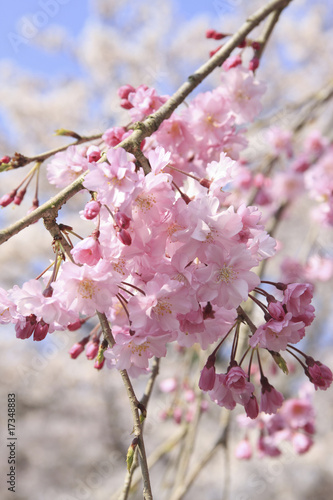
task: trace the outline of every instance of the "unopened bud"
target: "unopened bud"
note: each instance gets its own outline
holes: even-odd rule
[[[125,245],[130,246],[132,242],[132,239],[128,231],[124,229],[121,229],[117,234],[120,241]]]
[[[125,213],[121,212],[116,212],[114,216],[115,221],[118,226],[123,229],[128,229],[130,224],[131,218],[128,217]]]
[[[215,49],[209,52],[209,57],[211,57],[215,55],[222,47],[222,45],[219,46]]]
[[[49,330],[49,324],[46,323],[42,320],[40,320],[37,324],[35,329],[34,331],[33,340],[35,341],[39,341],[43,340],[46,336]]]
[[[255,57],[249,62],[249,70],[254,71],[259,67],[260,62],[259,58]]]
[[[91,220],[93,219],[99,214],[100,210],[100,203],[94,200],[92,200],[86,204],[83,213],[83,215],[86,219]]]
[[[15,189],[16,190],[12,190],[10,193],[6,194],[0,198],[0,206],[5,207],[12,203],[16,195],[17,190]]]
[[[26,193],[26,187],[18,192],[14,198],[14,204],[19,205],[20,205]]]
[[[97,146],[91,145],[88,149],[86,154],[89,162],[96,162],[100,159],[101,155],[100,149]]]
[[[201,185],[206,188],[209,189],[211,185],[211,181],[207,180],[209,179],[203,178],[201,179],[200,180],[200,185]]]
[[[122,99],[126,99],[127,101],[128,96],[131,92],[135,92],[135,88],[131,85],[129,84],[128,84],[121,86],[118,90],[118,96]]]
[[[3,164],[8,164],[10,162],[11,158],[7,155],[3,156],[0,160],[0,164],[5,163]]]

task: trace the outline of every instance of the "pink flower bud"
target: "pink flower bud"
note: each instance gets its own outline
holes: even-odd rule
[[[131,85],[129,84],[128,84],[121,86],[118,90],[118,96],[122,99],[127,99],[129,94],[132,92],[135,92],[135,88]]]
[[[123,108],[129,110],[127,109],[132,109],[133,107],[133,105],[126,99],[122,99],[120,103],[120,106]]]
[[[83,213],[83,215],[86,219],[91,220],[95,218],[99,213],[100,211],[100,203],[94,200],[92,200],[86,204]]]
[[[91,360],[96,358],[95,357],[97,356],[99,349],[99,342],[98,340],[96,341],[89,341],[86,346],[86,355],[87,359]]]
[[[7,155],[3,156],[0,160],[0,164],[4,163],[7,164],[10,162],[11,158]]]
[[[223,33],[219,33],[215,31],[213,34],[212,38],[216,40],[220,40],[227,36],[227,35]]]
[[[42,320],[37,323],[34,333],[33,338],[34,341],[39,341],[43,340],[46,336],[49,330],[49,325],[47,324]]]
[[[267,378],[263,376],[261,379],[262,388],[260,406],[260,410],[268,414],[275,414],[282,405],[284,399],[282,394],[278,391],[271,385],[269,383]]]
[[[87,264],[90,266],[96,265],[102,256],[101,246],[98,240],[92,236],[91,236],[81,241],[71,250],[71,254],[73,255],[74,259],[77,264]]]
[[[72,359],[76,359],[83,351],[84,349],[84,345],[83,347],[82,343],[76,343],[70,348],[69,353]]]
[[[132,242],[131,236],[130,235],[128,231],[124,229],[121,229],[118,233],[117,231],[117,235],[120,241],[125,245],[130,246]]]
[[[95,361],[94,368],[98,370],[101,370],[103,367],[105,362],[105,358],[103,357],[102,361],[100,362],[97,360]]]
[[[281,303],[279,302],[270,302],[268,306],[268,310],[270,314],[272,317],[273,318],[278,321],[282,321],[285,317],[285,312]]]
[[[201,179],[200,180],[200,185],[202,185],[204,187],[209,189],[211,185],[211,181],[207,180],[209,179],[203,178]]]
[[[249,62],[249,70],[254,71],[259,67],[260,62],[259,58],[255,57]]]
[[[214,365],[209,367],[207,367],[207,363],[201,372],[201,375],[199,381],[199,388],[204,391],[208,391],[213,389],[215,381],[216,374],[215,373],[215,369]]]
[[[191,401],[192,403],[195,399],[195,395],[194,391],[189,389],[190,390],[185,391],[185,392],[184,396],[186,401],[190,403]]]
[[[215,49],[209,52],[209,57],[212,57],[213,56],[221,49],[222,45],[219,46]]]
[[[226,71],[230,70],[230,69],[242,64],[242,59],[240,55],[238,54],[237,54],[226,59],[222,65],[222,69],[223,69]]]
[[[260,42],[254,41],[252,43],[252,48],[255,50],[260,50],[261,46]]]
[[[311,382],[315,385],[315,389],[325,390],[329,388],[333,380],[333,375],[331,370],[325,365],[318,361],[314,361],[314,359],[308,356],[306,359],[306,363],[308,367],[305,372]]]
[[[17,190],[13,190],[9,193],[4,195],[0,198],[0,206],[5,207],[12,203],[16,195]]]
[[[211,29],[210,29],[206,31],[206,38],[213,38],[216,32],[215,30]]]
[[[85,321],[78,319],[78,320],[74,322],[69,324],[67,327],[68,330],[71,331],[75,331],[79,329]]]
[[[118,226],[123,229],[128,229],[131,221],[131,217],[130,219],[125,213],[121,212],[116,212],[114,216],[115,221]]]
[[[18,192],[14,198],[14,204],[19,205],[20,205],[26,193],[26,187]]]
[[[253,393],[249,400],[244,406],[247,416],[252,419],[256,419],[259,413],[259,409],[257,400],[254,394],[253,396]]]
[[[28,213],[28,214],[32,212],[39,207],[39,200],[35,197],[32,202],[32,205],[29,209],[27,213]]]
[[[15,324],[16,337],[22,339],[26,339],[30,337],[34,331],[36,327],[37,322],[36,321],[36,316],[32,314],[28,317],[25,317],[24,320],[20,321]]]
[[[97,146],[91,145],[88,149],[86,154],[89,162],[95,162],[99,160],[101,156],[101,154],[100,150]]]

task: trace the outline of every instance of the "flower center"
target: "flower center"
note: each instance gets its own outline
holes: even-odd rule
[[[217,271],[216,281],[217,283],[222,282],[227,283],[227,284],[233,281],[238,276],[238,272],[233,270],[232,266],[228,267],[225,263],[222,268]]]
[[[157,302],[156,306],[154,306],[153,310],[157,315],[164,316],[164,314],[172,314],[172,312],[171,305],[169,301],[165,299],[162,299]]]
[[[96,284],[90,279],[84,279],[84,280],[80,282],[78,289],[78,293],[82,298],[87,299],[92,299],[94,295],[96,287]]]

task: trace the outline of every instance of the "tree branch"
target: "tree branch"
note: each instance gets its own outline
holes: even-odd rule
[[[10,169],[14,169],[18,168],[23,167],[28,164],[35,161],[38,162],[42,162],[57,153],[64,151],[71,146],[81,144],[102,138],[102,134],[96,134],[91,136],[85,137],[81,137],[74,142],[71,143],[40,154],[32,157],[27,157],[19,153],[15,153],[15,154],[9,163]],[[0,167],[0,173],[2,170],[0,165]],[[5,170],[9,170],[8,168]]]
[[[149,473],[142,431],[142,425],[140,419],[139,410],[140,404],[136,396],[130,379],[126,370],[120,370],[120,373],[127,392],[133,418],[133,433],[138,439],[138,451],[143,481],[143,496],[144,500],[153,500],[150,482]],[[104,313],[96,312],[101,325],[103,334],[109,343],[110,347],[114,346],[115,342],[109,323],[105,314]]]
[[[83,188],[82,184],[85,174],[83,174],[70,185],[65,188],[56,195],[32,212],[10,226],[0,232],[0,244],[4,243],[14,235],[30,225],[36,222],[42,217],[46,218],[48,217],[55,218],[58,211],[66,202],[69,199]]]

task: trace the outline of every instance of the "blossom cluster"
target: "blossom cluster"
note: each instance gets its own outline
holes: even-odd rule
[[[92,234],[72,246],[70,259],[63,263],[64,250],[54,241],[56,256],[52,270],[45,274],[44,280],[31,280],[8,291],[0,290],[0,322],[15,324],[16,337],[40,341],[55,330],[78,329],[98,313],[104,314],[111,325],[115,343],[111,349],[101,345],[99,327],[70,350],[74,359],[85,349],[89,360],[97,356],[96,368],[102,368],[105,359],[109,368],[126,369],[132,377],[149,372],[149,359],[166,356],[168,343],[174,342],[185,349],[197,343],[204,351],[218,343],[202,371],[199,386],[219,405],[231,409],[240,403],[250,418],[255,419],[260,411],[273,415],[282,405],[284,396],[270,384],[263,371],[259,350],[268,351],[283,370],[285,361],[279,351],[288,351],[295,357],[304,355],[304,362],[297,358],[315,388],[327,389],[333,380],[330,369],[293,347],[305,336],[305,329],[315,318],[312,304],[313,286],[306,283],[272,283],[261,281],[255,271],[260,262],[274,255],[276,242],[265,230],[260,210],[233,197],[233,187],[244,186],[244,169],[238,161],[240,153],[247,145],[245,125],[254,120],[261,110],[261,99],[266,87],[240,64],[231,65],[221,74],[221,84],[218,88],[198,95],[178,114],[174,113],[141,146],[151,170],[146,176],[133,156],[118,145],[133,132],[126,127],[114,127],[104,132],[102,145],[81,148],[74,145],[55,156],[48,166],[48,180],[57,187],[64,187],[85,172],[83,186],[91,196],[81,213],[82,218],[96,223]],[[141,120],[161,107],[168,98],[143,85],[137,88],[127,85],[118,90],[122,106],[129,111],[131,121]],[[233,331],[234,338],[227,373],[216,373],[216,361],[219,348]],[[257,328],[249,319],[240,304],[250,298],[263,310],[264,323]],[[253,355],[259,359],[261,401],[250,375]],[[245,352],[239,352],[238,343],[241,326],[245,322],[251,328]],[[267,284],[276,288],[274,294],[266,292]],[[66,226],[63,233],[67,236],[72,230]],[[246,358],[248,362],[247,374],[244,369]]]

